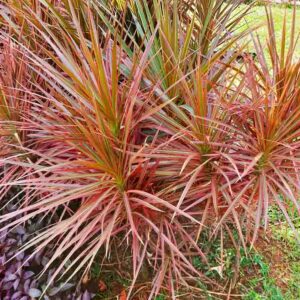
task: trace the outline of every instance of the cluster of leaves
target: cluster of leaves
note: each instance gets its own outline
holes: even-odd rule
[[[279,194],[290,200],[298,212],[300,140],[300,62],[295,62],[294,55],[297,39],[295,31],[296,10],[287,48],[287,28],[283,26],[280,50],[276,45],[272,12],[267,9],[269,37],[266,49],[272,63],[269,67],[265,49],[259,38],[253,37],[257,55],[256,61],[244,51],[242,40],[252,30],[236,31],[251,6],[247,6],[243,11],[239,8],[240,0],[220,1],[215,0],[133,1],[77,0],[5,0],[1,16],[1,41],[4,45],[5,63],[0,80],[0,156],[0,201],[12,187],[21,187],[22,195],[17,196],[18,210],[0,216],[1,232],[31,220],[60,216],[23,246],[20,251],[31,249],[35,254],[50,243],[56,248],[45,269],[60,261],[50,281],[64,275],[70,279],[80,271],[85,278],[98,251],[103,248],[106,257],[110,256],[112,241],[121,236],[132,252],[132,285],[127,294],[129,299],[143,264],[148,264],[154,272],[149,299],[164,291],[174,298],[181,285],[190,285],[199,279],[206,284],[218,286],[218,283],[195,268],[192,258],[199,257],[207,264],[207,257],[197,242],[203,228],[210,226],[216,236],[230,224],[235,227],[242,245],[254,242],[262,225],[267,229],[269,206],[276,203],[293,229],[293,223]],[[236,58],[241,56],[243,62],[237,65]]]

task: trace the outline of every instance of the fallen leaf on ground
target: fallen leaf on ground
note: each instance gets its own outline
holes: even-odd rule
[[[123,289],[120,294],[119,299],[120,300],[127,300],[127,295],[125,290]]]
[[[103,282],[105,281],[99,280],[98,285],[99,291],[101,292],[105,292],[103,291],[107,290],[107,287],[105,283]]]

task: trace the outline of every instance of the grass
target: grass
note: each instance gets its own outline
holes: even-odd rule
[[[282,250],[283,256],[283,261],[285,261],[288,272],[279,272],[278,276],[281,280],[286,282],[286,290],[284,295],[284,299],[296,300],[300,298],[300,251],[299,244],[296,242],[294,233],[282,218],[282,216],[273,208],[271,212],[271,219],[273,224],[271,226],[272,235],[275,243],[279,243]],[[294,221],[295,226],[298,232],[300,232],[300,220],[295,214],[292,208],[290,208],[290,214]]]
[[[241,295],[240,299],[249,300],[298,300],[300,297],[300,250],[292,231],[286,224],[281,214],[276,207],[271,207],[269,213],[271,226],[269,234],[272,232],[272,239],[267,239],[262,237],[258,240],[253,249],[247,248],[246,250],[242,247],[236,248],[230,241],[230,237],[224,233],[224,246],[220,238],[211,239],[208,231],[204,231],[201,236],[199,244],[207,254],[209,265],[203,263],[200,257],[196,256],[193,260],[193,266],[198,270],[204,273],[207,277],[222,283],[225,287],[232,283],[232,293],[236,295]],[[91,275],[96,284],[101,281],[104,281],[107,287],[105,291],[97,293],[95,300],[99,299],[115,299],[116,295],[120,294],[122,288],[127,289],[130,285],[130,281],[123,276],[117,267],[110,269],[105,268],[101,269],[98,263],[94,263],[91,270]],[[198,286],[205,295],[203,299],[217,300],[222,299],[215,295],[213,289],[199,280]],[[154,300],[164,300],[169,299],[164,294],[160,294]],[[233,229],[233,238],[238,241],[238,233]],[[122,262],[126,261],[123,257]],[[298,225],[300,229],[300,221]]]
[[[247,248],[246,251],[241,246],[238,250],[229,242],[230,238],[225,234],[224,239],[225,245],[221,246],[221,241],[219,238],[211,240],[208,233],[204,231],[201,237],[200,244],[204,244],[208,255],[209,265],[204,264],[199,257],[194,257],[193,262],[193,266],[210,278],[225,283],[234,283],[232,293],[241,295],[241,299],[248,300],[296,300],[300,299],[300,250],[298,245],[295,241],[292,230],[283,222],[282,216],[276,208],[272,207],[269,212],[270,217],[272,236],[272,240],[267,240],[260,238],[253,249]],[[92,277],[97,282],[103,279],[107,286],[107,290],[98,293],[95,299],[114,299],[116,294],[120,293],[120,289],[128,287],[131,283],[114,270],[107,272],[102,272],[99,266],[96,262],[91,269]],[[203,291],[205,299],[217,300],[219,297],[215,296],[210,287],[199,281],[198,286]],[[168,299],[164,294],[160,294],[154,300],[164,300]],[[238,234],[234,230],[234,237],[237,238]]]
[[[270,265],[264,256],[258,250],[247,248],[246,251],[241,247],[238,249],[228,243],[229,237],[225,235],[224,239],[227,243],[222,251],[220,245],[220,240],[214,240],[210,247],[209,257],[211,266],[206,272],[206,275],[217,280],[224,281],[224,284],[228,286],[232,286],[232,291],[228,293],[240,295],[242,299],[250,300],[255,299],[283,299],[281,290],[276,284],[275,279],[271,277]],[[195,263],[198,268],[204,268],[196,259]],[[217,271],[223,258],[225,260],[221,264],[222,268]],[[211,297],[209,290],[207,288],[208,294]],[[212,297],[211,299],[220,299]]]
[[[286,12],[286,19],[288,32],[292,25],[293,9],[288,7],[286,8],[282,6],[276,5],[272,5],[272,11],[274,22],[275,35],[278,47],[280,46],[284,17]],[[266,24],[267,20],[265,9],[265,6],[257,5],[252,8],[250,12],[245,18],[245,22],[251,26],[261,24],[260,28],[255,31],[259,36],[263,43],[268,37],[268,32]],[[300,46],[298,41],[298,46],[295,50],[295,58],[300,59]],[[300,22],[296,22],[296,32],[300,35]],[[250,51],[254,50],[254,45],[250,42]],[[297,11],[298,19],[300,12],[300,8],[298,8]],[[247,5],[241,5],[241,9],[245,9],[243,8]]]
[[[210,243],[204,242],[208,248],[210,267],[207,268],[197,257],[193,260],[194,265],[208,276],[217,280],[233,283],[234,288],[231,293],[240,294],[242,299],[249,300],[295,300],[300,299],[300,254],[299,245],[295,242],[295,238],[291,229],[283,222],[279,227],[278,222],[282,222],[282,217],[273,207],[270,211],[272,237],[269,241],[263,238],[259,239],[253,249],[248,248],[246,252],[243,248],[237,249],[228,243],[229,237],[224,238],[227,244],[222,251],[219,239],[214,240]],[[207,289],[207,299],[219,299],[212,296],[209,291],[209,288],[201,285],[202,288]],[[207,237],[203,236],[203,240],[207,242]],[[239,266],[238,273],[236,269],[237,264]],[[218,269],[219,268],[222,264],[222,268]],[[298,223],[300,228],[300,221]]]

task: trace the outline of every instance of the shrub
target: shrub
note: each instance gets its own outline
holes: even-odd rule
[[[290,199],[298,210],[299,177],[299,64],[292,61],[296,42],[294,25],[289,48],[285,53],[287,28],[283,27],[281,50],[277,52],[271,12],[267,10],[269,35],[268,48],[272,64],[270,71],[260,40],[255,40],[258,62],[245,55],[241,68],[237,67],[235,60],[243,51],[241,40],[250,30],[240,33],[235,31],[245,12],[238,10],[239,1],[228,1],[223,5],[218,1],[152,1],[134,1],[125,6],[120,2],[117,8],[109,2],[65,0],[60,1],[28,0],[21,3],[7,0],[8,13],[2,12],[5,23],[1,39],[16,43],[21,77],[19,81],[1,79],[1,139],[7,147],[0,159],[1,167],[19,170],[12,176],[3,171],[0,185],[3,197],[8,188],[18,186],[25,192],[18,201],[18,210],[0,216],[1,232],[28,221],[58,215],[58,219],[35,235],[19,251],[30,250],[33,256],[51,242],[55,244],[55,252],[43,270],[60,261],[49,283],[64,275],[69,279],[80,272],[85,278],[99,250],[104,249],[105,257],[110,257],[112,241],[120,237],[127,241],[132,253],[133,281],[128,294],[129,298],[143,264],[149,264],[153,272],[153,281],[149,299],[154,298],[164,288],[173,299],[180,286],[195,283],[199,278],[206,284],[218,286],[218,283],[201,274],[193,265],[193,257],[200,257],[205,264],[208,259],[197,242],[202,230],[207,225],[218,235],[228,223],[235,225],[242,245],[254,242],[262,225],[267,228],[269,207],[274,203],[278,205],[289,222],[293,226],[283,203],[277,195],[281,194]],[[5,129],[6,124],[14,127],[8,138]],[[6,113],[13,108],[17,116]]]

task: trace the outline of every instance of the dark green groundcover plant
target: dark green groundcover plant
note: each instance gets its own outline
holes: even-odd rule
[[[257,60],[244,54],[243,39],[251,30],[236,32],[250,6],[241,12],[239,5],[242,1],[181,0],[148,2],[143,0],[130,1],[120,6],[112,6],[110,2],[97,0],[30,0],[22,1],[6,0],[1,15],[1,40],[9,45],[14,53],[13,60],[19,69],[6,67],[0,78],[1,173],[0,194],[2,199],[10,188],[18,186],[24,191],[18,199],[18,210],[0,216],[1,232],[26,222],[59,214],[60,218],[36,234],[19,251],[31,249],[33,254],[53,242],[55,251],[44,271],[55,263],[57,267],[49,283],[66,274],[69,280],[78,273],[86,276],[99,250],[104,249],[105,257],[110,257],[112,241],[120,239],[130,247],[132,255],[132,283],[127,293],[129,300],[143,264],[148,264],[153,271],[149,300],[163,291],[175,300],[176,291],[200,281],[217,289],[221,288],[218,283],[195,268],[192,260],[196,256],[207,262],[207,257],[197,242],[203,228],[211,227],[217,236],[227,224],[233,224],[244,247],[253,244],[262,225],[267,229],[269,206],[277,204],[293,228],[284,203],[278,195],[289,198],[299,213],[300,105],[300,63],[294,59],[297,36],[295,31],[296,9],[293,16],[291,33],[286,31],[286,20],[282,29],[281,46],[277,50],[271,10],[267,9],[269,37],[266,49],[258,38],[254,38]],[[243,53],[243,64],[238,65],[235,58]],[[268,65],[265,55],[270,56],[272,65]]]

